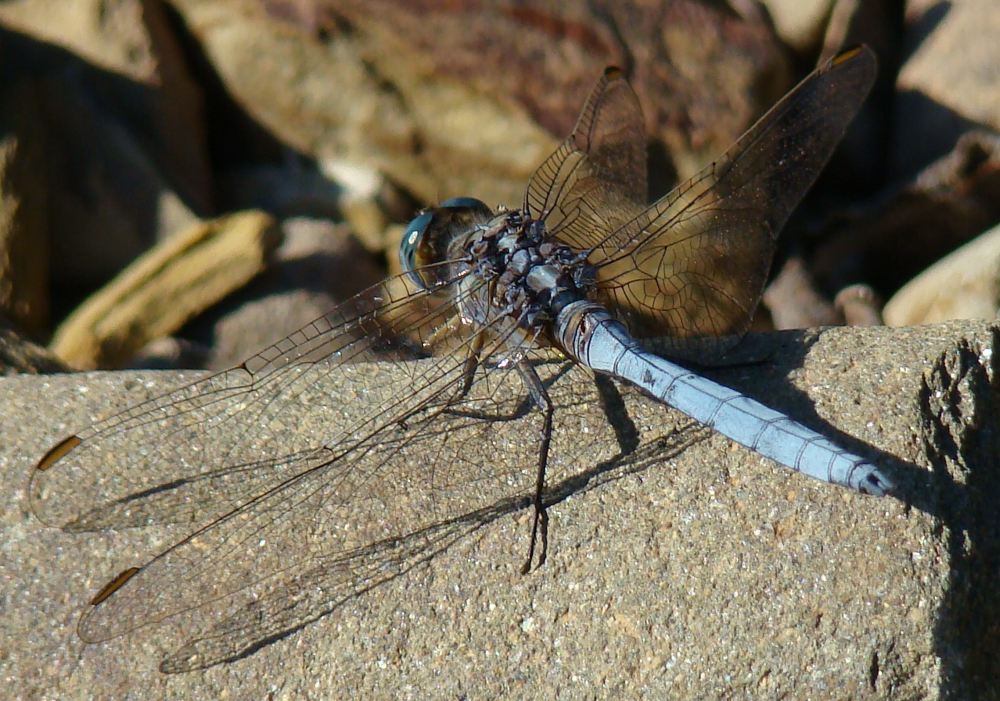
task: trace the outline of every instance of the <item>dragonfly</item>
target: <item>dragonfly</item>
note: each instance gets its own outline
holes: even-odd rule
[[[684,367],[722,357],[747,331],[766,282],[777,236],[829,158],[873,84],[877,60],[861,45],[840,53],[816,69],[753,125],[725,154],[656,202],[647,204],[646,139],[640,101],[619,69],[609,67],[594,86],[572,133],[530,178],[521,208],[493,210],[477,199],[459,196],[419,213],[406,228],[399,252],[403,270],[229,370],[203,378],[92,424],[55,445],[33,469],[27,497],[40,520],[74,533],[164,523],[194,530],[144,565],[125,569],[93,597],[77,628],[85,642],[105,641],[154,624],[183,620],[180,646],[161,661],[163,672],[186,671],[240,658],[328,613],[445,548],[505,498],[534,509],[526,570],[544,561],[547,548],[546,475],[557,409],[553,387],[605,375],[632,386],[748,448],[804,475],[872,495],[888,495],[894,485],[878,467],[800,423]],[[469,449],[495,440],[495,422],[514,423],[523,439],[483,452]],[[322,436],[299,428],[310,417],[325,426]]]

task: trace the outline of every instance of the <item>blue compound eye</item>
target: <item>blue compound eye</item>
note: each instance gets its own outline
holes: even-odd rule
[[[432,269],[428,267],[440,262],[451,242],[457,237],[468,236],[476,226],[492,217],[493,213],[482,201],[467,197],[458,197],[445,200],[440,206],[422,212],[407,225],[399,248],[399,258],[402,269],[418,288],[428,290],[438,283],[437,277],[447,270],[439,265]]]
[[[426,289],[426,283],[415,271],[417,264],[417,251],[428,228],[433,219],[433,211],[427,211],[414,218],[407,226],[400,244],[399,257],[402,269],[418,287]]]
[[[489,208],[481,201],[477,199],[468,197],[458,197],[448,199],[441,203],[440,207],[445,208],[469,208],[477,210],[484,210],[489,211]]]

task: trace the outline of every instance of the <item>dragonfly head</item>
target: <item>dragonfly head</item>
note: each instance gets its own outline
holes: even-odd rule
[[[446,258],[448,245],[456,236],[468,233],[477,224],[488,220],[494,215],[487,205],[477,199],[465,197],[447,199],[437,207],[423,211],[406,226],[399,250],[399,257],[402,269],[415,284],[424,290],[433,287],[437,274],[421,268],[428,265],[443,262]]]

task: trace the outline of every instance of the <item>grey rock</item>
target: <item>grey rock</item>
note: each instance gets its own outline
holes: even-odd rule
[[[523,577],[520,572],[530,529],[530,510],[509,509],[457,541],[430,561],[342,605],[316,622],[242,660],[197,672],[164,676],[156,668],[176,632],[152,627],[104,644],[86,646],[73,633],[79,610],[102,583],[126,567],[139,564],[191,531],[191,525],[72,536],[43,526],[29,512],[23,489],[33,464],[56,439],[192,376],[175,373],[104,373],[0,379],[2,504],[0,571],[5,632],[0,650],[0,678],[16,681],[22,698],[379,698],[532,697],[981,698],[1000,683],[995,663],[1000,612],[994,579],[998,554],[998,379],[994,354],[1000,327],[975,321],[914,328],[832,329],[749,337],[745,349],[772,362],[713,371],[714,376],[877,459],[898,483],[898,498],[864,497],[788,473],[631,390],[623,390],[624,412],[641,439],[627,460],[599,469],[599,461],[622,451],[589,387],[579,386],[579,402],[562,410],[554,447],[563,469],[548,481],[562,499],[552,506],[548,562]],[[526,440],[498,424],[488,446],[469,444],[470,456],[496,460],[505,439],[521,446]],[[305,421],[298,429],[322,441],[324,427]],[[460,480],[474,475],[471,467],[443,464]],[[109,471],[127,470],[124,457],[107,465]]]

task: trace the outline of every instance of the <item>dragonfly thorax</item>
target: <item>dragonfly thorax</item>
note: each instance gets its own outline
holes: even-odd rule
[[[486,283],[493,312],[511,316],[520,327],[537,330],[556,317],[563,307],[586,296],[595,281],[595,269],[586,261],[586,255],[554,240],[547,233],[544,222],[532,218],[519,209],[496,216],[489,225],[474,233],[464,246],[475,278]]]

